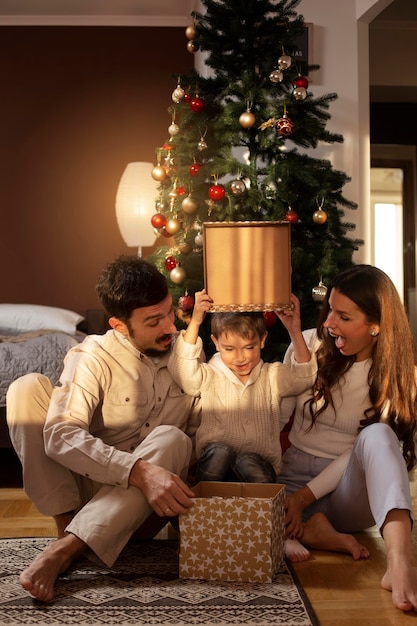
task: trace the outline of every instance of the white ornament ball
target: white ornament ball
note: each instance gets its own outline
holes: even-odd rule
[[[289,68],[290,66],[291,68],[292,61],[291,57],[288,55],[282,55],[278,60],[278,66],[280,70],[284,70]]]
[[[179,133],[179,129],[180,130],[178,125],[174,123],[172,123],[168,128],[168,132],[170,135],[171,136],[175,136]]]
[[[275,69],[270,73],[269,78],[272,83],[278,83],[282,82],[283,78],[283,73],[282,71],[278,69]]]
[[[195,245],[198,247],[202,247],[203,245],[203,237],[202,233],[198,233],[200,234],[197,234],[194,240]]]
[[[306,98],[307,94],[307,90],[303,87],[296,87],[295,89],[294,87],[293,94],[294,96],[297,101],[303,100]]]
[[[181,284],[185,281],[186,275],[185,270],[180,266],[176,266],[178,267],[173,268],[170,273],[170,278],[173,283],[177,284]]]
[[[239,195],[243,193],[246,189],[244,182],[242,180],[236,179],[238,180],[233,180],[230,185],[230,191],[235,195]]]

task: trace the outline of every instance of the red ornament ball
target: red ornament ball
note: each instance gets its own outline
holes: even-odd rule
[[[263,314],[264,319],[267,327],[271,327],[276,324],[278,318],[277,318],[276,314],[272,311],[264,311]]]
[[[198,96],[195,97],[190,100],[190,106],[191,110],[195,112],[199,112],[203,111],[205,107],[205,103],[203,99]]]
[[[192,98],[191,99],[191,94],[187,93],[185,93],[183,99],[185,103],[190,103],[190,102]]]
[[[305,89],[307,89],[309,84],[308,79],[304,76],[300,75],[295,78],[294,83],[293,83],[295,87],[301,87]]]
[[[164,215],[160,213],[155,213],[151,218],[151,223],[153,227],[159,229],[163,228],[166,224],[166,219]]]
[[[200,170],[200,164],[196,163],[192,163],[194,164],[190,165],[189,170],[190,176],[194,177],[197,176]]]
[[[180,186],[176,188],[176,194],[177,196],[181,196],[186,194],[186,188],[185,190],[184,186]]]
[[[178,301],[178,307],[183,311],[190,311],[193,309],[194,303],[194,299],[187,293],[185,293],[185,295],[180,297]]]
[[[290,209],[291,210],[288,210],[284,218],[284,220],[294,224],[298,222],[298,214],[294,211]]]
[[[164,263],[166,270],[170,271],[176,267],[177,267],[177,263],[174,257],[173,256],[169,256],[165,259],[165,263]]]
[[[209,198],[214,201],[219,201],[223,199],[225,195],[225,189],[222,185],[218,184],[214,184],[209,188],[208,193]]]
[[[283,117],[277,120],[275,125],[276,131],[279,136],[283,136],[285,137],[290,136],[292,132],[294,127],[294,123],[285,115]]]

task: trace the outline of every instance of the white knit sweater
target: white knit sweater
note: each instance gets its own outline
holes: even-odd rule
[[[209,442],[222,442],[228,444],[237,452],[249,451],[257,453],[270,462],[278,474],[281,463],[280,431],[289,419],[280,420],[279,402],[281,397],[291,395],[299,394],[311,387],[315,379],[317,367],[314,356],[308,363],[297,363],[292,356],[289,364],[260,362],[253,370],[245,385],[222,361],[217,352],[207,364],[199,360],[202,352],[202,343],[199,337],[196,345],[186,343],[183,338],[184,330],[176,340],[168,365],[171,375],[187,394],[201,398],[201,424],[196,435],[196,451],[198,457]]]

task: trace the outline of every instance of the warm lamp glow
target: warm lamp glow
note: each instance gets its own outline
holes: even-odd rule
[[[157,198],[159,183],[152,178],[151,174],[154,164],[146,162],[132,162],[127,165],[120,180],[116,196],[116,214],[118,226],[122,236],[127,246],[137,246],[139,256],[141,256],[142,247],[152,246],[157,238],[150,220],[155,211],[155,202]]]

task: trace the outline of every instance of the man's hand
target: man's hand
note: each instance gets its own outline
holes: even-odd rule
[[[165,469],[139,458],[133,467],[129,479],[129,484],[140,489],[154,511],[161,516],[174,516],[185,513],[191,507],[193,503],[192,499],[195,495],[189,487],[183,482],[179,476]]]

